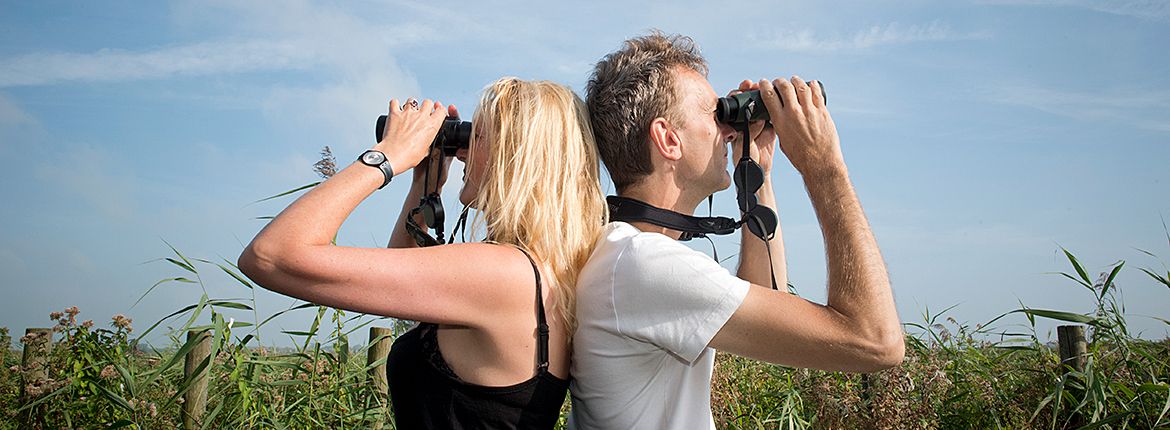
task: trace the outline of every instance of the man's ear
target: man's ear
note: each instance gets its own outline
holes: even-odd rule
[[[649,139],[653,149],[660,155],[667,160],[679,160],[682,156],[681,140],[666,118],[658,117],[651,123],[649,131]]]

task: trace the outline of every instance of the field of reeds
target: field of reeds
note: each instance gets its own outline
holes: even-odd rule
[[[902,366],[870,375],[792,369],[720,354],[713,382],[713,407],[719,428],[778,429],[827,428],[929,429],[1170,428],[1170,340],[1152,341],[1131,336],[1114,279],[1126,267],[1120,261],[1098,277],[1091,276],[1071,253],[1066,253],[1070,266],[1069,285],[1094,298],[1096,310],[1087,314],[1021,307],[977,326],[963,325],[943,313],[925,315],[922,321],[906,323],[907,356]],[[382,395],[368,374],[385,359],[367,360],[366,329],[372,323],[391,326],[393,335],[404,331],[404,323],[387,320],[362,320],[343,311],[305,304],[246,323],[224,317],[225,310],[252,311],[255,300],[217,300],[204,296],[198,303],[186,306],[141,331],[123,314],[101,323],[85,319],[83,310],[73,307],[49,314],[54,342],[43,363],[22,367],[22,351],[5,349],[0,377],[0,429],[120,428],[163,429],[183,427],[184,403],[191,397],[193,374],[207,372],[205,412],[197,418],[202,428],[394,428]],[[1034,329],[1037,317],[1087,326],[1088,349],[1082,370],[1063,365],[1054,346],[1038,339]],[[259,343],[256,329],[291,311],[316,312],[306,330],[283,332],[302,341],[296,347],[274,352]],[[188,258],[177,251],[166,259],[181,275],[165,281],[203,283],[202,270],[223,271],[243,288],[256,289],[231,263]],[[186,363],[200,332],[210,333],[208,360]],[[1005,316],[1023,314],[1030,326],[1012,333],[995,327]],[[162,348],[145,348],[141,340],[165,326],[171,344]],[[1150,279],[1149,287],[1170,292],[1170,275],[1141,268]],[[43,336],[31,335],[18,340],[20,345],[36,345]],[[12,344],[8,329],[2,329],[0,342]]]

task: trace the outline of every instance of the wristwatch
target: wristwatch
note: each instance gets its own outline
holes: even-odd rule
[[[380,189],[386,186],[391,180],[394,174],[392,168],[385,155],[385,154],[377,150],[367,150],[359,157],[359,161],[366,165],[379,168],[382,172],[384,176],[384,183],[378,188]]]

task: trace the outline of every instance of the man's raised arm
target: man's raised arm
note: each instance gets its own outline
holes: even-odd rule
[[[833,122],[824,104],[819,84],[809,85],[794,76],[791,80],[761,81],[759,86],[779,138],[781,149],[803,178],[823,233],[826,248],[828,271],[828,301],[824,306],[787,294],[753,288],[741,306],[710,344],[718,349],[781,364],[830,370],[869,371],[890,367],[899,363],[904,353],[903,336],[884,262],[848,176]]]

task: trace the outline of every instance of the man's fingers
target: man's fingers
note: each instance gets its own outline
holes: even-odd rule
[[[802,106],[813,106],[811,96],[811,91],[807,83],[802,79],[795,75],[793,75],[790,80],[795,89],[797,102]]]
[[[450,118],[459,118],[459,114],[457,109],[455,105],[448,105],[447,110],[447,116]]]
[[[809,85],[810,87],[811,97],[813,105],[819,108],[824,108],[826,105],[826,98],[824,94],[823,84],[819,80],[815,80]]]
[[[767,82],[768,86],[772,88],[776,95],[775,105],[770,104],[768,105],[769,112],[775,112],[780,115],[783,110],[787,109],[792,111],[796,111],[796,92],[791,83],[784,79],[776,79],[770,82]],[[776,123],[778,118],[773,116],[773,122]]]

